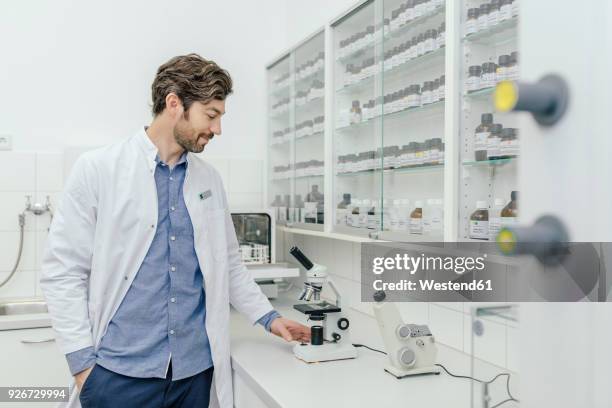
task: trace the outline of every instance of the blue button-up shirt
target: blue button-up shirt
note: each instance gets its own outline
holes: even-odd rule
[[[128,376],[142,378],[165,378],[171,358],[173,381],[200,373],[213,365],[210,346],[205,325],[206,313],[202,274],[194,247],[193,226],[183,199],[183,184],[187,167],[186,155],[184,153],[173,168],[156,158],[155,180],[158,200],[158,220],[156,234],[141,266],[122,302],[109,324],[96,355],[92,346],[69,354],[67,358],[71,372],[75,374],[96,363],[114,372]],[[269,330],[272,320],[280,315],[273,310],[257,321]]]

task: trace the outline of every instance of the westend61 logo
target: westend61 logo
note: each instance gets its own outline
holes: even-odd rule
[[[426,256],[424,253],[417,257],[411,256],[405,253],[401,254],[397,253],[394,257],[376,257],[372,259],[372,272],[378,276],[386,271],[405,271],[413,275],[419,272],[426,271],[439,271],[454,272],[460,276],[466,272],[483,271],[485,268],[485,262],[486,254],[479,257],[458,257]]]

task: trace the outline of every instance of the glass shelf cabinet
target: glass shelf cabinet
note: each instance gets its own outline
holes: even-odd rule
[[[269,131],[268,144],[268,204],[275,210],[277,223],[322,230],[325,221],[324,202],[324,149],[325,95],[324,32],[320,31],[269,66],[267,70],[268,80],[268,127]]]
[[[520,138],[517,115],[496,113],[492,107],[495,85],[502,80],[517,80],[519,76],[518,29],[518,0],[463,0],[456,2],[441,0],[363,0],[268,66],[269,112],[268,201],[278,212],[277,220],[293,226],[355,236],[357,240],[368,237],[391,241],[420,242],[490,240],[501,227],[516,221],[519,196],[517,174]]]
[[[334,68],[333,187],[334,231],[404,241],[418,240],[437,241],[443,239],[445,60],[445,3],[441,0],[410,2],[387,0],[366,2],[332,25],[333,36]]]
[[[491,1],[475,0],[464,0],[462,5],[460,41],[462,62],[461,77],[460,163],[458,239],[468,241],[493,240],[503,225],[514,223],[518,214],[517,167],[519,152],[519,133],[517,115],[497,113],[493,108],[493,89],[501,81],[519,79],[518,26],[518,0]]]

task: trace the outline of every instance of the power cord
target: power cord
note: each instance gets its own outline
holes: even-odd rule
[[[500,402],[494,405],[489,408],[495,408],[499,407],[504,404],[513,401],[518,402],[520,401],[512,396],[510,389],[510,383],[511,373],[501,373],[497,375],[492,379],[488,381],[481,380],[474,377],[454,374],[449,371],[444,365],[440,364],[434,364],[440,367],[450,376],[455,378],[459,378],[470,379],[480,383],[489,385],[496,381],[499,377],[506,376],[506,388],[509,398]],[[387,353],[381,350],[375,349],[363,344],[353,343],[353,346],[358,348],[361,347],[368,349],[372,351],[387,355]]]
[[[496,408],[508,402],[514,401],[519,403],[519,400],[513,397],[510,390],[510,384],[511,373],[501,373],[497,375],[492,379],[488,381],[481,380],[474,377],[468,376],[459,375],[451,373],[444,365],[440,364],[434,364],[440,367],[449,375],[453,377],[458,378],[470,379],[483,384],[489,385],[496,381],[499,377],[506,376],[507,379],[506,384],[506,388],[509,398],[495,405],[491,406],[491,408]]]
[[[370,347],[362,344],[357,344],[353,343],[353,346],[358,348],[361,347],[366,348],[372,351],[380,353],[386,355],[387,353],[383,351],[376,349]]]

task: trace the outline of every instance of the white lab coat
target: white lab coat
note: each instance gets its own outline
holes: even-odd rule
[[[46,299],[59,347],[65,354],[90,346],[97,350],[108,324],[127,292],[154,238],[157,222],[157,197],[154,173],[157,149],[143,130],[126,141],[84,154],[77,161],[66,184],[61,205],[53,220],[43,261],[40,285]],[[253,323],[273,309],[242,262],[220,175],[199,157],[189,153],[187,157],[188,166],[183,189],[184,200],[194,227],[194,245],[203,276],[206,299],[206,328],[209,338],[214,366],[214,378],[211,393],[211,406],[233,408],[229,323],[230,303]],[[80,407],[79,396],[74,380],[70,384],[70,407]]]

